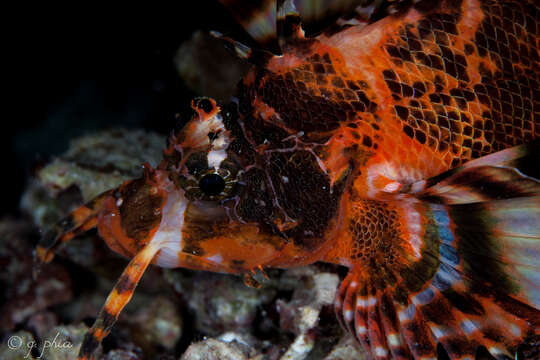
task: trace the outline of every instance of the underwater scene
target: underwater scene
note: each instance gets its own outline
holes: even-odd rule
[[[74,9],[53,5],[28,9],[29,39],[14,52],[22,69],[18,82],[23,96],[4,143],[6,181],[0,224],[0,308],[0,359],[209,360],[313,360],[428,359],[445,360],[540,359],[540,16],[540,4],[534,0],[209,0],[172,4]]]

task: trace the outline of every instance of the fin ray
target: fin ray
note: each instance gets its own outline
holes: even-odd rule
[[[34,277],[36,277],[42,264],[49,263],[54,257],[55,253],[69,241],[76,236],[91,229],[97,225],[97,217],[102,208],[104,202],[112,193],[112,189],[99,195],[86,204],[81,206],[73,211],[68,215],[60,220],[44,233],[34,251]]]
[[[103,339],[107,336],[122,310],[130,300],[138,283],[146,269],[156,254],[159,250],[159,246],[151,242],[139,251],[131,260],[125,269],[108,297],[95,322],[84,338],[78,356],[78,360],[83,360],[90,359],[92,355]]]
[[[478,159],[423,183],[424,190],[384,202],[386,207],[401,215],[398,235],[390,244],[400,252],[401,263],[389,262],[384,254],[353,264],[346,284],[356,283],[355,289],[343,289],[347,294],[347,302],[355,298],[350,292],[356,292],[358,320],[354,331],[364,334],[362,342],[373,358],[383,354],[399,358],[408,351],[415,357],[436,357],[438,347],[445,349],[451,359],[474,358],[479,346],[484,346],[495,358],[502,359],[513,356],[521,343],[540,331],[540,193],[540,182],[528,172],[526,163],[534,160],[538,145],[528,144]],[[377,203],[364,201],[361,206],[384,206]],[[506,189],[504,194],[498,196],[497,189]],[[376,210],[367,209],[358,213],[363,214]]]

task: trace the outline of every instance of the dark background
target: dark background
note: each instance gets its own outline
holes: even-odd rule
[[[191,98],[197,95],[182,82],[173,64],[173,57],[180,44],[189,39],[195,30],[217,30],[245,41],[247,36],[224,7],[215,0],[200,1],[178,1],[167,4],[154,3],[143,5],[101,5],[89,2],[66,5],[41,6],[28,4],[26,8],[14,9],[4,13],[10,20],[3,35],[9,39],[5,54],[14,64],[6,67],[9,79],[7,105],[13,111],[4,111],[2,148],[3,160],[3,191],[1,215],[17,215],[20,196],[29,178],[39,166],[68,149],[70,138],[114,126],[139,127],[165,134],[175,126],[175,115],[187,112]]]

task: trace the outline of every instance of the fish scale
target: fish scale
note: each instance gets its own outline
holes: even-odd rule
[[[117,319],[148,264],[242,274],[247,285],[257,285],[250,275],[267,267],[288,268],[320,261],[346,266],[350,270],[340,286],[335,302],[336,315],[343,328],[353,334],[369,359],[432,359],[445,350],[450,359],[473,359],[482,345],[498,360],[513,357],[522,343],[537,343],[540,330],[540,261],[540,175],[538,171],[540,119],[539,7],[534,1],[446,0],[398,1],[386,8],[358,7],[355,16],[316,36],[305,36],[294,1],[288,0],[244,9],[253,16],[239,20],[258,41],[270,42],[274,28],[282,55],[248,47],[217,33],[238,55],[254,65],[240,82],[235,97],[221,106],[208,97],[193,100],[194,115],[184,128],[171,135],[161,163],[155,170],[146,165],[144,178],[129,181],[78,209],[46,234],[35,252],[38,262],[51,262],[55,250],[78,233],[95,226],[110,248],[132,258],[85,339],[78,359],[88,359]],[[298,8],[311,10],[318,2],[297,1]],[[221,1],[232,9],[238,8],[238,1]]]

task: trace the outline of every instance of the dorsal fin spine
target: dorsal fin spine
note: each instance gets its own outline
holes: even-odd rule
[[[277,6],[277,10],[276,25],[278,41],[280,47],[283,52],[288,44],[304,39],[304,32],[301,25],[301,19],[299,13],[294,5],[293,0],[278,0],[276,4]]]
[[[251,48],[246,45],[232,39],[232,38],[225,36],[219,32],[215,31],[211,31],[210,35],[223,41],[228,49],[240,58],[256,66],[264,67],[269,60],[275,55],[265,50],[259,49],[255,49]]]

